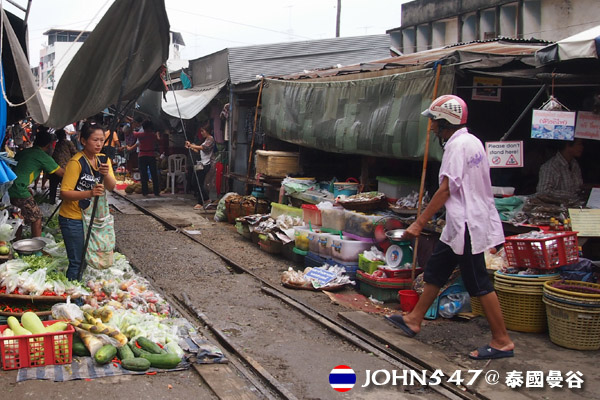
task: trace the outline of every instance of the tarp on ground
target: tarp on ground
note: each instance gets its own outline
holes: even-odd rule
[[[110,105],[117,103],[127,67],[126,84],[123,91],[123,98],[127,99],[139,95],[143,89],[147,87],[150,81],[157,78],[157,73],[168,57],[169,35],[169,24],[163,0],[116,0],[83,44],[67,67],[56,88],[49,116],[45,124],[50,127],[60,128],[73,122],[96,114]],[[133,43],[133,47],[129,68],[127,61]]]
[[[540,65],[544,65],[549,63],[576,59],[589,58],[596,59],[600,58],[600,25],[577,34],[561,40],[551,45],[545,47],[536,52],[536,59]]]
[[[166,113],[177,118],[189,119],[193,118],[209,104],[212,99],[216,96],[227,81],[223,81],[209,86],[193,87],[189,89],[170,91],[166,93],[166,99],[162,99],[162,110]]]
[[[333,152],[403,159],[421,159],[424,154],[427,120],[419,114],[431,103],[435,79],[435,71],[430,69],[367,79],[327,82],[314,82],[267,80],[263,91],[261,121],[266,134],[275,138],[300,145]],[[452,93],[456,70],[452,67],[442,67],[437,95]],[[432,159],[441,160],[442,150],[435,137],[431,135],[430,155]]]

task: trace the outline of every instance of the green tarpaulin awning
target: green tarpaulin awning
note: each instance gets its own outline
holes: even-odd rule
[[[405,159],[419,159],[424,155],[427,120],[419,114],[430,105],[435,81],[435,72],[430,69],[374,78],[331,82],[266,80],[263,91],[261,120],[263,128],[267,135],[299,145],[333,152]],[[454,67],[443,67],[440,77],[438,95],[452,93],[455,75]],[[433,134],[429,153],[432,159],[441,160],[442,150]]]

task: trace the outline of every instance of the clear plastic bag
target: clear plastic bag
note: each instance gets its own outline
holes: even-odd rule
[[[79,320],[83,320],[84,318],[83,312],[81,310],[78,306],[70,302],[70,297],[68,297],[66,303],[60,303],[53,305],[51,310],[53,319],[58,320],[63,320],[65,319],[70,321]]]

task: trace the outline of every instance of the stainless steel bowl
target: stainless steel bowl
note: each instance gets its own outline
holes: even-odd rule
[[[396,230],[391,230],[386,232],[386,236],[391,240],[394,241],[400,241],[403,237],[406,231],[406,229],[394,229]],[[404,239],[407,240],[409,239]]]
[[[30,255],[40,251],[46,246],[46,243],[42,240],[35,238],[25,239],[17,241],[12,244],[13,249],[19,253],[23,255]]]

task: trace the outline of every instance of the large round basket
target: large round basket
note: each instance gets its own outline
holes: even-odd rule
[[[548,323],[548,327],[550,339],[553,343],[566,348],[578,350],[596,350],[600,349],[600,307],[583,307],[570,304],[566,304],[556,301],[544,296],[542,301],[545,303]]]
[[[571,349],[582,350],[600,350],[600,285],[592,283],[566,280],[547,281],[544,285],[543,301],[546,307],[550,340],[557,345]]]
[[[542,300],[544,279],[556,279],[556,275],[540,276],[531,277],[531,282],[527,276],[504,274],[496,272],[494,276],[494,285],[500,304],[507,329],[515,331],[538,333],[545,332],[547,328],[546,308]]]

